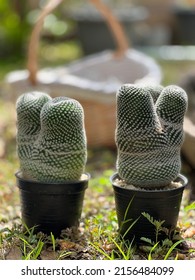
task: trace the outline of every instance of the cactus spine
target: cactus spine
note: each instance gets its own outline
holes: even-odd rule
[[[175,179],[179,173],[181,168],[180,150],[184,139],[183,125],[183,121],[187,106],[187,96],[184,90],[177,86],[168,86],[164,88],[160,86],[153,86],[126,84],[119,89],[117,96],[117,116],[116,139],[116,143],[118,151],[117,160],[117,168],[119,176],[128,183],[137,186],[147,188],[161,187],[165,186]]]
[[[42,182],[52,182],[57,183],[72,180],[79,180],[84,171],[87,157],[86,138],[84,123],[84,116],[83,109],[78,101],[64,97],[58,97],[53,99],[44,93],[32,92],[34,93],[27,93],[19,97],[16,104],[18,129],[17,130],[17,136],[18,154],[20,162],[20,168],[24,178],[28,178]]]

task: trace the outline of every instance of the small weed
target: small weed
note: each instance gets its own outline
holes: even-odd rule
[[[164,230],[165,229],[161,226],[163,225],[165,221],[163,220],[164,221],[160,221],[156,220],[147,213],[143,212],[142,214],[150,223],[154,225],[155,229],[155,243],[159,242],[158,241],[158,237],[160,232]]]
[[[170,231],[166,228],[162,226],[164,222],[165,221],[158,221],[154,219],[147,213],[142,213],[144,217],[146,217],[155,227],[155,241],[152,240],[148,238],[142,237],[141,240],[145,242],[148,245],[144,245],[140,248],[146,252],[148,251],[149,253],[147,258],[148,260],[152,260],[154,258],[166,260],[170,258],[176,260],[178,257],[177,253],[179,249],[178,250],[178,246],[182,243],[186,242],[187,239],[182,239],[177,230],[172,231],[171,233],[172,237],[169,236]],[[161,232],[167,233],[167,237],[163,240],[159,241],[159,236]],[[176,248],[177,250],[176,254],[173,253]],[[190,205],[189,209],[193,208]],[[190,249],[189,252],[190,254]]]

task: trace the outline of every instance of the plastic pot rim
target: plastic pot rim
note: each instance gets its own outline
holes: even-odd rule
[[[46,193],[51,194],[60,194],[58,195],[65,194],[69,194],[78,193],[83,191],[88,188],[88,182],[90,178],[91,177],[89,173],[83,173],[88,177],[85,179],[76,181],[66,181],[58,183],[44,182],[37,181],[29,179],[26,179],[22,177],[21,171],[17,171],[15,174],[17,180],[17,184],[18,188],[24,191],[35,192],[42,194]]]
[[[117,174],[119,173],[114,173],[110,178],[110,180],[112,184],[113,187],[119,189],[117,190],[126,191],[130,191],[136,193],[155,194],[160,193],[175,192],[179,192],[177,191],[186,187],[188,183],[188,178],[181,174],[178,174],[177,178],[173,181],[176,182],[181,182],[182,185],[176,188],[168,189],[162,189],[164,188],[158,189],[145,189],[147,188],[131,189],[125,188],[121,186],[114,182],[116,178],[120,178],[121,177]]]

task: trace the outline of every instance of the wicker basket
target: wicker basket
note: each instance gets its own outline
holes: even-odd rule
[[[51,0],[47,6],[43,10],[33,30],[30,40],[28,58],[28,70],[10,72],[6,78],[6,82],[14,98],[23,93],[32,90],[44,91],[48,93],[53,97],[64,95],[78,100],[83,105],[85,116],[85,123],[88,145],[90,147],[115,147],[114,132],[115,134],[115,113],[116,109],[115,104],[115,98],[116,92],[122,83],[127,83],[148,82],[157,83],[161,83],[161,72],[159,67],[153,59],[137,51],[130,48],[121,26],[119,22],[108,8],[99,0],[90,0],[102,14],[110,28],[117,45],[116,51],[107,51],[88,56],[69,64],[68,66],[62,66],[54,68],[38,70],[37,61],[37,53],[40,33],[45,16],[53,10],[63,0]]]

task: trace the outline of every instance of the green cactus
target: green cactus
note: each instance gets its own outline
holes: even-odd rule
[[[84,126],[84,116],[83,109],[78,101],[64,97],[58,97],[53,99],[44,93],[32,92],[34,93],[27,93],[19,97],[16,104],[17,116],[17,147],[20,163],[20,167],[23,177],[42,182],[60,183],[66,181],[79,180],[84,171],[87,157],[86,140],[86,136]]]
[[[187,96],[184,90],[177,86],[168,86],[164,88],[161,86],[150,86],[144,85],[124,84],[119,90],[117,94],[117,116],[116,139],[116,143],[118,151],[117,160],[117,168],[119,176],[129,184],[136,186],[147,188],[162,187],[168,184],[177,177],[180,171],[181,167],[180,151],[184,138],[183,125],[183,121],[187,106]]]

